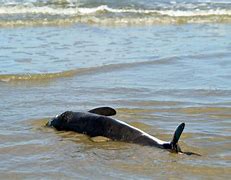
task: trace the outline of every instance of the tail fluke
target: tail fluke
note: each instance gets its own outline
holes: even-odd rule
[[[178,143],[178,142],[183,131],[185,126],[185,123],[181,123],[176,129],[174,133],[172,141],[171,141],[169,145],[168,143],[168,149],[172,150],[170,151],[176,153],[180,153],[188,155],[192,155],[201,156],[200,154],[192,152],[186,152],[182,151]]]
[[[172,148],[170,148],[172,152],[179,153],[177,152],[182,152],[180,146],[179,147],[178,142],[183,131],[185,126],[185,123],[181,123],[176,129],[174,134],[173,137],[172,141],[170,143],[170,147]]]
[[[172,138],[171,144],[175,145],[176,144],[177,144],[184,129],[185,125],[185,123],[181,123],[177,128],[175,131],[174,135],[173,136],[173,140]]]

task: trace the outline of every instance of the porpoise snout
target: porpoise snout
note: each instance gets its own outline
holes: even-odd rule
[[[53,126],[51,125],[54,118],[52,119],[51,119],[47,122],[45,126],[49,127]]]
[[[56,123],[57,125],[58,119],[58,115],[55,115],[57,116],[49,120],[46,124],[47,127],[51,127],[55,125]]]

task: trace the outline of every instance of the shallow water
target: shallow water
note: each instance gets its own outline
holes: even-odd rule
[[[69,6],[94,9],[106,5],[114,10],[108,10],[96,18],[109,21],[108,17],[116,19],[120,16],[127,18],[139,16],[146,17],[146,14],[119,14],[118,10],[132,9],[155,10],[172,10],[177,14],[181,9],[186,14],[193,11],[193,5],[202,10],[212,9],[213,11],[221,9],[230,11],[230,1],[202,1],[194,3],[194,1],[160,1],[148,6],[146,1],[137,1],[119,4],[113,1],[109,1],[104,3],[95,1],[66,1],[39,1],[46,4],[30,4],[38,1],[6,1],[0,8],[0,20],[9,24],[2,23],[0,31],[0,95],[1,99],[0,126],[0,169],[1,179],[103,179],[228,179],[231,174],[231,120],[231,65],[230,61],[231,55],[231,24],[222,22],[217,23],[218,16],[209,23],[199,22],[199,16],[193,24],[186,22],[182,24],[174,23],[149,23],[144,19],[144,23],[125,23],[113,24],[68,22],[66,26],[56,23],[46,24],[43,14],[37,9],[45,6],[49,12],[45,18],[51,18],[60,19],[60,15],[51,17],[51,8],[62,8],[61,13],[69,12]],[[71,132],[59,132],[44,126],[49,119],[67,110],[80,111],[86,111],[99,106],[111,106],[117,110],[117,118],[137,127],[163,140],[170,140],[175,129],[180,122],[186,122],[186,127],[179,142],[182,150],[200,153],[201,157],[173,154],[164,150],[125,143],[109,141],[103,142],[97,142],[84,135]],[[2,15],[3,10],[9,7],[19,9],[27,6],[38,14],[27,12],[20,15]],[[35,15],[38,19],[34,24],[27,24]],[[20,28],[17,23],[16,16],[21,21]],[[86,18],[94,19],[98,13]],[[68,21],[73,17],[67,17]]]

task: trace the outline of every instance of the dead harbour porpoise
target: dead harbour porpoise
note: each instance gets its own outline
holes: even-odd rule
[[[67,111],[57,116],[47,123],[47,126],[53,127],[58,130],[70,131],[74,131],[80,133],[85,134],[91,137],[103,136],[109,138],[113,140],[127,142],[156,147],[168,150],[175,153],[183,153],[189,155],[200,155],[192,152],[183,152],[180,147],[178,143],[180,137],[185,127],[185,123],[181,123],[176,129],[171,142],[163,141],[153,136],[152,136],[145,132],[122,121],[108,117],[116,114],[116,112],[113,108],[107,107],[100,107],[91,110],[87,112],[77,112]]]

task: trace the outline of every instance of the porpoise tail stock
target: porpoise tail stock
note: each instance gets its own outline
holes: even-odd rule
[[[149,146],[152,146],[168,150],[175,153],[181,153],[189,155],[200,155],[192,152],[183,152],[179,146],[178,142],[183,131],[186,123],[181,123],[176,129],[173,136],[172,140],[169,142],[161,140],[141,130],[122,121],[109,117],[115,115],[117,111],[112,108],[108,107],[100,107],[91,110],[87,112],[79,112],[67,111],[61,114],[50,120],[47,124],[47,126],[53,127],[58,130],[67,131],[76,131],[74,132],[85,134],[92,137],[102,136],[116,141],[120,141],[132,143]]]
[[[179,153],[177,152],[182,152],[180,146],[179,147],[178,142],[183,131],[185,126],[185,123],[181,123],[176,129],[173,136],[172,141],[169,143],[164,144],[165,147],[163,148],[169,149],[174,152]]]

